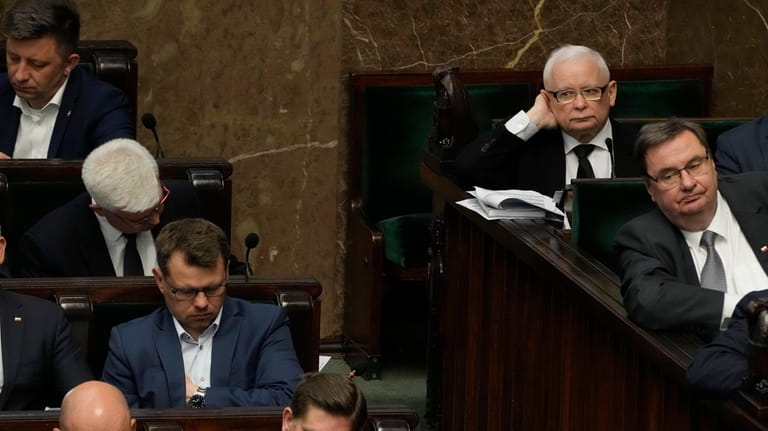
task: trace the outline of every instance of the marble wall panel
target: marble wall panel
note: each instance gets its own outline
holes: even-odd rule
[[[602,52],[611,66],[671,63],[715,63],[715,115],[757,115],[768,110],[765,80],[768,0],[674,0],[541,0],[519,1],[497,0],[222,0],[217,2],[144,0],[79,0],[83,21],[83,39],[128,39],[139,48],[139,112],[153,112],[168,156],[222,156],[234,162],[233,251],[243,255],[242,239],[251,230],[260,233],[262,242],[251,258],[257,273],[266,276],[313,275],[324,284],[322,334],[325,338],[340,334],[343,300],[348,114],[347,73],[385,70],[430,72],[439,65],[453,64],[466,68],[540,68],[549,52],[562,43],[588,44]],[[152,147],[151,133],[140,129],[139,140]],[[11,1],[0,0],[0,11]]]

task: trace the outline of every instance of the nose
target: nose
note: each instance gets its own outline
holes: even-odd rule
[[[198,291],[194,299],[193,303],[196,308],[203,309],[207,308],[208,304],[208,298],[203,291]]]
[[[29,77],[29,70],[25,63],[22,61],[15,66],[15,70],[13,71],[12,75],[16,81],[22,81],[20,82],[26,81]]]
[[[680,172],[680,187],[684,190],[691,190],[695,187],[697,183],[694,177],[688,173],[687,169],[682,169]]]
[[[582,109],[586,107],[587,105],[587,101],[586,99],[581,92],[579,92],[573,102],[574,106],[577,108]]]

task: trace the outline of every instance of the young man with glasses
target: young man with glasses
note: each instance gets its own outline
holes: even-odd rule
[[[204,219],[181,219],[165,226],[156,239],[157,267],[152,271],[166,305],[149,315],[113,328],[102,379],[122,390],[131,408],[146,408],[252,406],[283,406],[289,404],[302,372],[292,344],[287,317],[282,308],[269,304],[255,304],[226,296],[227,262],[230,255],[229,241],[219,227]]]
[[[531,189],[550,196],[557,190],[561,190],[574,178],[602,178],[640,176],[640,171],[632,156],[632,147],[635,137],[635,131],[609,119],[609,112],[617,97],[617,82],[610,79],[610,73],[605,61],[599,53],[585,46],[564,45],[552,52],[543,70],[544,87],[537,96],[533,106],[526,112],[521,111],[487,134],[481,136],[465,148],[457,160],[456,172],[462,184],[497,189]]]
[[[165,184],[160,182],[157,162],[145,147],[131,139],[117,139],[95,148],[83,162],[82,177],[87,192],[43,217],[24,234],[20,242],[19,264],[11,264],[17,275],[61,277],[76,276],[150,276],[156,261],[154,236],[167,222],[185,217],[197,216],[199,212],[194,189],[188,181],[170,181]]]
[[[768,215],[768,173],[752,173],[718,178],[703,129],[695,123],[673,118],[664,122],[644,125],[639,132],[635,154],[645,173],[647,190],[658,208],[627,223],[617,234],[615,241],[622,270],[622,292],[629,317],[641,326],[650,329],[672,329],[696,332],[707,337],[715,335],[731,315],[740,299],[760,286],[768,285]]]

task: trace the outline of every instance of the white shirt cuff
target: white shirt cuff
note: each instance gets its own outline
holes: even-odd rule
[[[521,110],[521,111],[507,121],[504,125],[508,131],[524,141],[528,140],[538,132],[539,128],[533,123],[525,112]]]

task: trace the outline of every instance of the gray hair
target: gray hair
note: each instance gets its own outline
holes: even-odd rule
[[[566,44],[552,51],[543,69],[543,79],[544,85],[548,88],[552,78],[552,75],[555,65],[561,62],[585,58],[591,59],[608,80],[610,79],[610,73],[607,64],[601,54],[589,47],[580,45],[572,45]]]
[[[78,46],[80,33],[80,18],[76,4],[71,0],[16,0],[6,12],[3,21],[3,32],[7,38],[19,40],[37,39],[50,35],[55,38],[64,57],[74,53]]]
[[[155,207],[161,198],[162,193],[159,178],[159,171],[157,163],[148,150],[135,140],[122,138],[112,140],[94,149],[84,160],[82,168],[82,178],[88,192],[97,205],[109,211],[121,211],[129,213],[139,213],[147,211]]]

